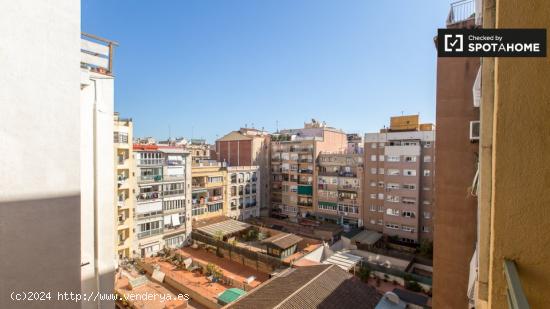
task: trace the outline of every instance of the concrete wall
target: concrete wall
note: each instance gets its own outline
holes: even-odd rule
[[[61,0],[54,3],[43,1],[3,1],[0,13],[0,63],[2,70],[0,77],[0,151],[3,155],[0,182],[0,308],[74,308],[74,303],[11,302],[9,294],[14,291],[47,291],[80,292],[80,167],[79,163],[80,93],[79,87],[80,73],[80,1]]]
[[[488,303],[490,308],[503,308],[507,306],[506,297],[506,283],[503,271],[503,259],[507,258],[516,261],[521,283],[531,308],[546,308],[550,303],[550,295],[547,290],[550,285],[550,232],[548,234],[550,194],[550,170],[548,160],[550,149],[550,64],[548,56],[544,58],[497,58],[495,62],[494,91],[492,174],[491,220],[490,242],[489,293]],[[496,5],[496,28],[550,28],[550,2],[543,0],[533,0],[529,1],[511,0],[507,1],[497,0]]]

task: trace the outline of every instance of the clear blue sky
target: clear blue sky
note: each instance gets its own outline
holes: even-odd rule
[[[211,141],[246,124],[274,132],[277,119],[280,128],[299,128],[312,117],[348,132],[374,132],[389,122],[390,115],[420,113],[421,119],[427,122],[435,122],[435,93],[436,51],[432,40],[438,29],[444,26],[450,0],[348,0],[344,1],[314,0],[200,0],[170,1],[102,0],[82,0],[82,31],[118,41],[120,45],[115,52],[114,69],[116,77],[115,108],[124,117],[132,117],[135,122],[135,136],[167,137],[169,125],[173,136],[205,138]]]

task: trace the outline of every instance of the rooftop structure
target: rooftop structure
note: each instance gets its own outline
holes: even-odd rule
[[[363,283],[357,278],[334,265],[316,265],[289,269],[275,276],[257,288],[251,291],[233,303],[229,304],[226,308],[300,308],[306,309],[321,308],[331,309],[350,308],[361,308],[370,309],[374,308],[380,299],[380,295],[372,288]]]

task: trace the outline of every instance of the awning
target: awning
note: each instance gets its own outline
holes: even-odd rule
[[[197,228],[197,230],[212,237],[217,237],[221,235],[228,235],[240,232],[247,229],[251,226],[246,223],[230,219],[216,223]]]
[[[179,218],[179,214],[172,214],[172,223],[174,226],[178,226],[181,225]]]
[[[377,232],[373,231],[364,230],[351,238],[351,241],[358,242],[362,244],[368,245],[372,245],[376,243],[382,236],[382,234]]]
[[[323,264],[332,264],[337,266],[345,270],[345,271],[349,271],[357,265],[362,259],[362,257],[351,254],[346,251],[341,251],[334,254],[324,261],[323,260]]]
[[[165,216],[164,217],[164,225],[171,225],[172,221],[171,216],[169,215]]]

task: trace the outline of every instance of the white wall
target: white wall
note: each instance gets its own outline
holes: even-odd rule
[[[105,75],[94,73],[89,73],[89,81],[86,81],[87,71],[82,70],[85,85],[81,92],[81,168],[82,173],[81,182],[81,253],[82,263],[87,265],[82,267],[82,282],[81,287],[83,293],[90,293],[98,291],[102,293],[111,293],[114,288],[114,273],[116,262],[116,252],[115,244],[116,230],[115,219],[113,215],[115,164],[113,154],[113,138],[114,78]],[[82,303],[82,308],[97,308],[97,303],[91,301]],[[114,306],[113,302],[100,302],[103,307]]]
[[[41,302],[11,302],[9,294],[13,291],[52,291],[52,296],[58,292],[80,292],[80,165],[79,161],[80,143],[80,90],[79,86],[80,70],[80,1],[68,0],[44,1],[19,0],[15,1],[1,1],[0,10],[0,141],[0,248],[0,308],[73,308],[75,303],[50,301],[47,305]]]

